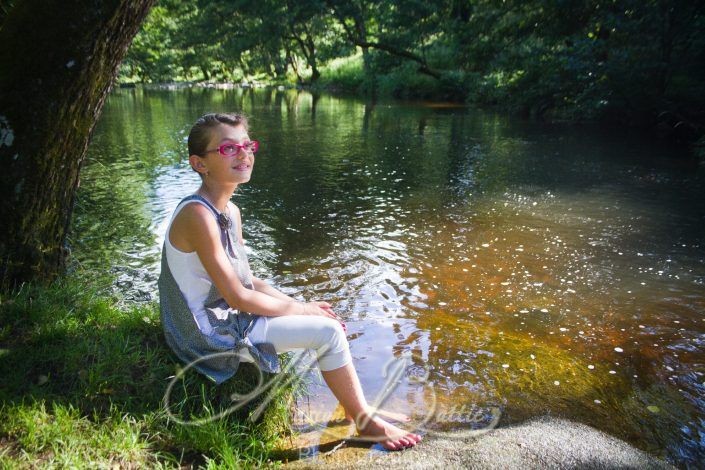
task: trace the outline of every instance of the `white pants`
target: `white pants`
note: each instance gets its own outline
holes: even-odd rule
[[[287,315],[285,316],[260,316],[256,321],[248,337],[254,345],[265,342],[273,345],[278,354],[298,349],[313,349],[316,353],[320,370],[325,371],[337,369],[351,362],[352,358],[346,336],[340,322],[331,318],[320,316],[296,315]],[[243,362],[254,362],[246,348],[241,348]]]

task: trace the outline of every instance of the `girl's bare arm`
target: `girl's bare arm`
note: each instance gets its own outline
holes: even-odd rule
[[[287,295],[275,288],[265,281],[257,277],[253,276],[253,284],[256,291],[264,293],[276,298],[286,301],[293,302],[297,300]]]
[[[189,204],[180,214],[184,227],[184,232],[188,234],[189,240],[209,276],[230,307],[240,310],[266,316],[295,315],[319,315],[337,319],[335,314],[312,303],[300,303],[286,296],[287,300],[250,289],[242,285],[221,244],[220,235],[220,230],[209,209],[200,204]]]

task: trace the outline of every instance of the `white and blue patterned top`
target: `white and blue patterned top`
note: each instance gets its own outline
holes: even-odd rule
[[[220,384],[233,376],[239,367],[240,359],[236,352],[245,347],[257,366],[263,371],[269,373],[280,373],[280,363],[274,346],[269,343],[252,344],[248,336],[259,315],[241,311],[230,307],[212,282],[204,307],[212,327],[213,335],[207,335],[202,332],[181,291],[169,268],[167,260],[166,241],[162,251],[161,270],[158,282],[160,302],[160,317],[166,341],[181,361],[188,365],[195,362],[192,367],[218,384]],[[252,276],[245,249],[239,242],[233,223],[225,224],[220,212],[204,198],[196,194],[185,197],[181,202],[196,199],[203,201],[211,210],[221,229],[221,243],[243,286],[253,290]]]

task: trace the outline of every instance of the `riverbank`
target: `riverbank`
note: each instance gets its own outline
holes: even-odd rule
[[[4,468],[33,468],[39,466],[146,466],[164,468],[185,465],[243,467],[276,465],[282,443],[292,435],[288,402],[297,391],[285,388],[254,424],[246,419],[257,404],[200,426],[184,426],[173,421],[161,406],[167,383],[180,366],[163,343],[156,304],[122,310],[115,307],[115,299],[105,299],[97,286],[70,276],[48,286],[28,285],[0,297],[0,372],[4,378],[0,396],[0,465]],[[337,447],[335,451],[290,463],[294,467],[308,467],[322,463],[335,468],[355,468],[362,464],[378,468],[522,468],[526,466],[600,468],[673,468],[668,464],[594,428],[565,420],[545,417],[517,425],[500,427],[479,436],[447,435],[440,437],[429,434],[420,446],[400,452],[384,452],[362,445]],[[227,408],[232,392],[244,393],[256,383],[255,370],[243,366],[238,381],[232,380],[217,388],[200,376],[191,375],[175,388],[171,413],[181,419],[212,416]]]
[[[247,418],[260,399],[243,409],[199,426],[181,425],[172,419],[207,418],[232,406],[231,393],[248,393],[257,382],[256,369],[249,364],[242,364],[237,377],[218,387],[204,377],[189,373],[175,385],[169,398],[171,418],[162,404],[168,384],[181,365],[165,343],[159,321],[158,305],[154,302],[139,307],[117,308],[115,298],[107,298],[97,282],[88,282],[72,274],[48,286],[24,285],[16,291],[0,294],[0,445],[0,468],[71,467],[131,467],[169,468],[187,465],[223,465],[231,467],[265,466],[278,440],[290,434],[288,401],[297,393],[291,387],[282,389],[254,424]]]
[[[245,79],[240,83],[203,81],[181,81],[141,84],[131,82],[118,84],[122,88],[134,88],[138,86],[151,89],[172,91],[195,87],[223,90],[242,88],[247,89],[269,88],[281,91],[290,90],[306,90],[312,93],[328,93],[339,96],[368,99],[374,101],[395,100],[410,102],[437,102],[476,107],[485,110],[505,113],[525,119],[537,121],[574,123],[638,129],[649,132],[665,141],[687,146],[692,157],[705,165],[705,121],[700,118],[689,116],[673,111],[618,112],[613,110],[587,112],[576,105],[556,104],[552,101],[511,98],[517,94],[509,88],[509,84],[494,83],[492,77],[470,78],[451,74],[445,80],[436,80],[429,77],[413,73],[396,72],[371,78],[364,75],[361,64],[349,58],[332,60],[323,68],[324,74],[314,83],[299,84],[292,80],[272,80],[264,77]]]
[[[417,446],[397,452],[388,452],[378,449],[378,445],[371,447],[348,447],[344,444],[334,450],[322,451],[308,458],[290,462],[289,468],[307,468],[318,467],[346,469],[361,468],[410,469],[443,468],[511,469],[530,468],[574,468],[597,469],[621,468],[644,469],[675,469],[672,465],[654,456],[637,449],[625,442],[588,426],[567,420],[545,416],[519,424],[496,428],[479,435],[465,436],[460,430],[455,434],[444,434],[442,438],[430,434]]]

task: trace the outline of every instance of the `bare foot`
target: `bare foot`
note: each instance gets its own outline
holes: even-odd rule
[[[406,414],[400,413],[384,410],[380,408],[376,409],[369,407],[369,411],[370,413],[374,412],[375,416],[382,417],[389,420],[400,422],[410,422],[411,418]],[[350,414],[346,412],[345,417],[347,421],[352,423],[355,419]]]
[[[406,431],[391,424],[378,417],[372,417],[368,415],[368,417],[360,416],[358,430],[360,436],[371,441],[379,442],[383,447],[389,450],[399,450],[408,447],[412,447],[422,440],[422,436]]]

